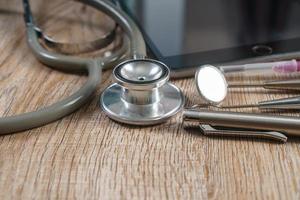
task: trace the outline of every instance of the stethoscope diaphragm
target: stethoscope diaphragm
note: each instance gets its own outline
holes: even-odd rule
[[[147,59],[132,59],[124,62],[118,65],[113,72],[113,76],[116,82],[104,90],[100,98],[100,104],[104,112],[112,119],[116,121],[128,124],[141,125],[149,125],[161,123],[177,113],[184,106],[184,97],[180,89],[168,82],[170,74],[168,67],[162,63],[155,60]]]

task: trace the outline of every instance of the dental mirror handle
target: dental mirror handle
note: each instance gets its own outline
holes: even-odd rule
[[[257,87],[262,87],[266,89],[270,89],[287,90],[300,90],[300,81],[298,78],[297,80],[293,80],[275,81],[267,82],[263,83],[253,84],[245,84],[241,83],[235,84],[230,84],[229,83],[228,88],[238,88],[242,87],[243,88],[248,87],[246,88]]]
[[[300,96],[296,97],[294,97],[278,99],[269,101],[263,101],[258,103],[257,107],[264,109],[264,108],[267,109],[300,109]]]
[[[198,111],[193,109],[187,109],[183,111],[183,115],[184,121],[194,121],[198,122],[202,124],[208,124],[213,126],[232,127],[245,129],[251,129],[272,131],[276,131],[284,133],[290,136],[300,136],[300,119],[296,117],[277,116],[273,116],[260,114],[253,114],[233,112],[228,112],[212,111],[202,110]]]
[[[277,89],[294,90],[300,90],[300,80],[298,79],[294,80],[290,80],[278,81],[273,81],[264,83],[264,86],[263,87],[267,89]]]
[[[245,108],[254,108],[256,107],[262,109],[294,109],[292,110],[300,109],[300,96],[296,96],[298,97],[293,97],[277,99],[268,101],[263,101],[259,102],[256,104],[247,104],[223,106],[219,107],[219,106],[216,107],[223,109]]]

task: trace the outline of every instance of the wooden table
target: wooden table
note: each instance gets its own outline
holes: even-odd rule
[[[110,75],[112,71],[106,71],[96,94],[91,102],[73,114],[58,121],[42,127],[16,134],[0,137],[0,199],[141,199],[145,198],[154,199],[300,199],[300,139],[289,139],[288,144],[280,144],[263,140],[236,138],[230,139],[205,137],[198,130],[184,130],[180,114],[161,125],[143,128],[122,125],[110,121],[98,107],[98,96],[102,90],[111,83]],[[35,110],[59,100],[76,91],[85,81],[87,77],[62,73],[51,69],[38,62],[26,44],[21,1],[17,0],[0,1],[0,64],[0,110],[2,117]],[[32,6],[38,23],[49,35],[58,40],[72,42],[83,42],[101,35],[113,25],[103,14],[74,2],[58,0],[48,1],[32,1]],[[266,94],[264,90],[255,89],[243,91],[239,90],[232,91],[227,101],[228,104],[253,103],[259,100],[276,98],[284,96],[274,92]],[[194,80],[190,78],[171,81],[184,90],[188,106],[201,102],[196,92]],[[245,111],[259,112],[253,108]],[[295,116],[296,113],[283,113]]]

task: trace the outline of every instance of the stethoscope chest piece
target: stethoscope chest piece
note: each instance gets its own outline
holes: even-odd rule
[[[100,98],[100,104],[104,112],[112,119],[116,121],[128,124],[141,125],[149,125],[161,123],[177,113],[184,106],[184,97],[179,88],[168,82],[170,74],[168,67],[162,63],[151,59],[134,59],[132,60],[126,61],[118,65],[113,72],[113,76],[116,82],[105,89]]]

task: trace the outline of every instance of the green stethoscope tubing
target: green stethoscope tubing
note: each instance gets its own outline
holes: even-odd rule
[[[25,15],[29,13],[29,15],[25,16],[27,36],[27,42],[32,51],[40,62],[58,70],[73,72],[87,72],[88,78],[85,84],[76,92],[70,96],[62,100],[51,105],[33,112],[24,113],[19,115],[0,118],[0,134],[7,134],[27,130],[44,125],[59,119],[75,111],[88,101],[96,89],[101,79],[101,70],[108,68],[123,59],[127,50],[128,42],[130,47],[129,54],[133,58],[142,58],[146,56],[146,46],[142,35],[139,29],[133,21],[120,9],[108,0],[87,0],[81,1],[105,13],[115,20],[117,24],[121,27],[126,34],[125,40],[123,42],[123,46],[109,57],[90,59],[64,55],[48,51],[44,48],[42,46],[39,41],[39,35],[36,30],[36,26],[33,21],[30,11],[29,5],[27,0],[24,0]]]

